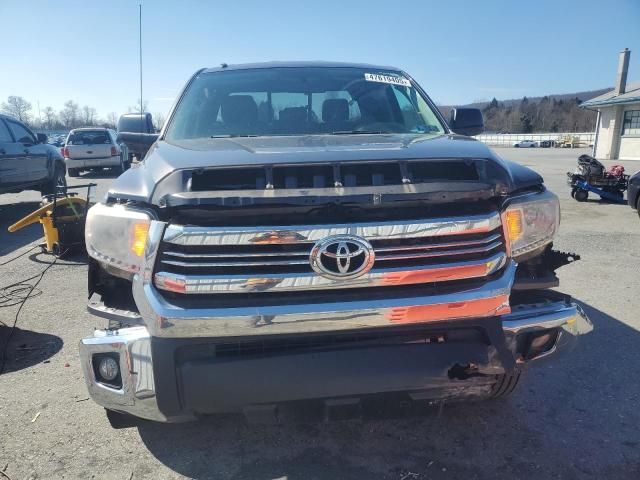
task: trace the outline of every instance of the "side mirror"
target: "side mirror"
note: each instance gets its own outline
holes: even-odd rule
[[[455,108],[451,110],[450,119],[450,127],[455,133],[468,136],[477,135],[483,132],[484,126],[483,116],[480,109],[470,108]]]
[[[37,133],[36,136],[37,136],[37,140],[39,144],[46,144],[48,141],[48,136],[45,134],[41,133]]]
[[[160,134],[137,133],[133,132],[119,132],[117,135],[117,141],[120,143],[124,143],[131,148],[133,146],[138,146],[142,145],[148,148],[156,141]]]

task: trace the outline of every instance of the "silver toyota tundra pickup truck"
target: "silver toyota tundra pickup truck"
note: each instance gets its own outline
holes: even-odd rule
[[[104,200],[88,210],[85,241],[89,256],[89,311],[104,319],[104,327],[80,342],[80,357],[89,394],[106,409],[113,426],[123,426],[134,417],[163,422],[189,421],[210,414],[241,412],[251,421],[279,421],[299,410],[327,419],[364,414],[369,405],[497,398],[511,394],[526,366],[564,351],[592,325],[572,298],[550,289],[559,285],[555,270],[579,257],[551,248],[560,222],[559,201],[535,171],[503,159],[471,136],[483,131],[482,113],[475,109],[453,109],[448,123],[418,84],[404,71],[391,67],[356,64],[295,62],[235,65],[200,70],[186,83],[160,135],[127,134],[131,141],[149,141],[150,148],[140,167],[126,171],[114,182]]]

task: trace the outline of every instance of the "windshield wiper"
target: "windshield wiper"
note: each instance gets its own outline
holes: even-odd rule
[[[335,131],[331,132],[331,135],[342,135],[363,134],[389,134],[393,132],[378,131],[370,130],[343,130],[341,131]]]
[[[251,134],[224,134],[220,135],[212,135],[208,138],[229,138],[248,137],[256,137],[259,135]]]

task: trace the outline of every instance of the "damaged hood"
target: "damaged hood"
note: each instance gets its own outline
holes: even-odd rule
[[[393,134],[360,135],[314,135],[218,138],[187,140],[170,143],[160,140],[154,144],[139,167],[128,170],[115,180],[106,197],[146,202],[151,202],[156,187],[169,175],[179,170],[199,170],[213,167],[313,163],[326,163],[386,160],[485,159],[493,163],[506,173],[506,192],[542,185],[542,179],[538,174],[523,166],[502,159],[484,144],[472,138],[457,135]]]

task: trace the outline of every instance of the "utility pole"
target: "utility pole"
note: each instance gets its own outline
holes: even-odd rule
[[[139,70],[140,78],[140,113],[142,114],[144,113],[143,108],[143,100],[142,65],[142,2],[139,5],[139,66],[140,72]]]

